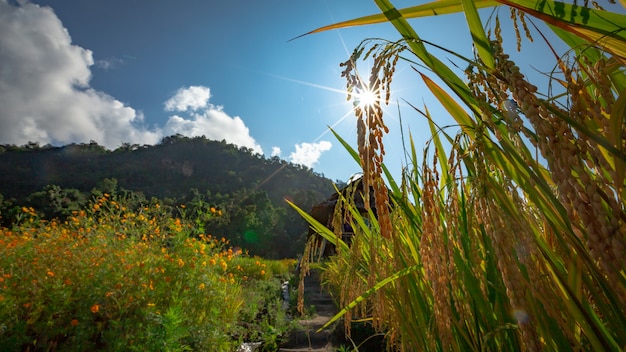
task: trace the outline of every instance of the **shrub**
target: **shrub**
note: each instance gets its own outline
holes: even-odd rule
[[[280,292],[280,283],[272,287],[271,276],[257,266],[237,272],[235,262],[250,262],[250,258],[235,258],[232,249],[226,249],[227,241],[199,233],[184,219],[170,218],[157,202],[132,210],[127,208],[123,198],[105,195],[91,202],[89,209],[77,211],[65,222],[39,220],[34,209],[24,207],[22,223],[12,229],[0,228],[0,350],[154,350],[165,351],[196,350],[229,351],[240,343],[241,329],[238,321],[243,314],[254,315],[249,306],[243,311],[245,301],[256,296],[245,281],[254,282],[258,285],[268,279],[266,290]],[[256,309],[268,310],[264,301]]]

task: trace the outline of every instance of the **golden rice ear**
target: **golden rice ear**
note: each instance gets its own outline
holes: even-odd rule
[[[392,228],[389,211],[389,200],[388,191],[383,180],[383,171],[384,150],[383,137],[389,130],[384,121],[382,103],[388,104],[390,97],[390,87],[400,53],[407,48],[398,42],[382,44],[375,43],[364,55],[364,59],[372,57],[373,63],[366,86],[376,95],[378,103],[366,106],[355,104],[354,112],[357,119],[357,139],[359,155],[363,172],[364,190],[372,189],[382,236],[387,239],[391,236]],[[363,44],[356,49],[350,59],[341,65],[345,70],[341,73],[347,82],[348,99],[356,99],[351,93],[366,83],[357,71],[356,62],[362,55],[364,48]],[[365,190],[364,195],[366,209],[370,209],[369,200],[370,196],[369,192]]]
[[[513,7],[510,7],[510,17],[512,21],[516,39],[517,47],[517,51],[520,52],[521,48],[522,39],[519,28],[518,20],[522,25],[526,38],[531,42],[533,42],[533,38],[528,28],[526,21],[524,12],[520,11]]]

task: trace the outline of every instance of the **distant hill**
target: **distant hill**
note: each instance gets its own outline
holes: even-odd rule
[[[288,199],[307,210],[334,192],[332,181],[306,167],[289,163],[277,157],[268,159],[245,148],[241,148],[223,141],[215,141],[200,137],[190,138],[177,135],[164,138],[160,144],[152,146],[126,144],[116,150],[110,151],[94,142],[87,144],[73,144],[61,147],[42,146],[32,143],[24,146],[0,145],[0,194],[13,205],[27,205],[33,201],[33,194],[53,185],[65,189],[72,189],[88,195],[94,188],[102,188],[116,180],[118,188],[142,193],[146,198],[156,197],[172,204],[189,202],[199,199],[231,211],[231,216],[241,212],[248,218],[257,216],[270,207],[274,231],[279,224],[287,233],[278,237],[292,242],[301,241],[300,236],[308,229],[305,223],[283,200]],[[236,242],[246,234],[236,232],[235,226],[222,224],[220,228],[213,229],[232,232],[218,235],[230,236]],[[271,256],[286,256],[294,253],[271,253]],[[263,218],[257,218],[257,226],[265,226]],[[230,219],[234,222],[243,219]]]

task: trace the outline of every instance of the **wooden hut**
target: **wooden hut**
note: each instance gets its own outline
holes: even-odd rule
[[[344,221],[340,232],[336,231],[333,225],[333,220],[336,211],[341,212],[341,219],[346,219],[345,209],[337,209],[338,205],[340,207],[344,206],[340,200],[340,195],[345,199],[351,200],[356,208],[362,215],[367,216],[368,211],[365,205],[364,194],[363,190],[364,186],[362,175],[358,174],[351,177],[348,184],[322,202],[313,206],[309,214],[319,222],[324,225],[336,234],[341,234],[341,239],[349,245],[354,232],[350,224]],[[328,256],[335,253],[335,249],[333,245],[324,239],[320,237],[319,246],[317,252],[320,257]],[[375,200],[371,186],[369,200],[370,208],[376,216]],[[315,230],[311,228],[309,229],[308,240],[312,236],[319,236]]]

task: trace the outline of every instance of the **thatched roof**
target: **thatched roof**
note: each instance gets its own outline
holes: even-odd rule
[[[343,198],[352,199],[354,205],[362,214],[367,212],[363,195],[363,183],[362,176],[356,177],[352,176],[348,184],[337,192],[331,195],[329,198],[322,202],[313,206],[309,213],[314,218],[329,229],[333,230],[332,222],[334,214],[341,194]],[[370,209],[376,214],[374,198],[371,188],[370,191]],[[324,255],[332,254],[333,249],[332,246],[327,246],[324,250]],[[309,229],[309,237],[317,234],[313,229]]]

